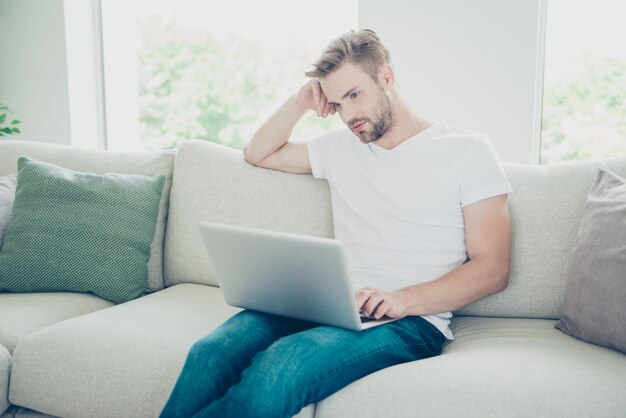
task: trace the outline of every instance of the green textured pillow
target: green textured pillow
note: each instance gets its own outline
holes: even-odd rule
[[[165,181],[164,176],[151,177],[142,175],[116,174],[97,175],[77,172],[21,156],[18,161],[17,184],[12,216],[0,255],[0,289],[12,292],[44,292],[61,291],[90,292],[118,304],[142,296],[148,280],[147,262],[150,256],[150,246],[154,236],[161,195]]]

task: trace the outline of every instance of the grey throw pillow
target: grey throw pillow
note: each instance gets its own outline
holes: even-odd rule
[[[567,334],[585,341],[626,352],[626,180],[606,170],[599,169],[588,196],[586,211],[581,223],[576,245],[573,250],[565,291],[562,318],[556,323],[555,327]]]
[[[16,174],[12,174],[0,177],[0,249],[1,249],[4,241],[4,237],[10,221],[15,194],[16,184]]]

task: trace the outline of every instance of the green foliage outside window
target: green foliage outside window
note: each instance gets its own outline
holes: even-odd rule
[[[542,131],[542,142],[541,159],[542,163],[550,163],[562,161],[609,158],[626,156],[626,60],[594,56],[590,53],[577,57],[570,69],[571,77],[546,84],[544,91]]]
[[[256,115],[248,109],[260,106],[272,96],[267,87],[267,80],[254,72],[254,49],[249,45],[241,44],[228,49],[206,33],[196,34],[187,32],[182,28],[172,23],[163,24],[159,19],[154,19],[145,29],[143,39],[145,43],[139,57],[139,71],[140,121],[143,137],[161,141],[164,148],[177,147],[182,140],[194,138],[211,140],[239,148],[244,146],[242,126],[254,120]],[[243,107],[244,102],[249,106]]]
[[[268,115],[268,107],[276,107],[277,100],[284,100],[295,91],[285,92],[285,74],[298,75],[289,62],[303,58],[297,55],[303,48],[294,41],[294,51],[285,51],[272,57],[273,65],[262,64],[263,53],[267,53],[258,42],[241,39],[220,39],[207,32],[191,31],[177,23],[154,17],[141,27],[142,44],[139,49],[139,97],[141,138],[149,148],[177,148],[182,141],[189,139],[204,139],[240,149],[246,145],[252,135]],[[306,138],[336,126],[336,122],[325,120],[309,115],[303,119],[295,134],[304,134]]]

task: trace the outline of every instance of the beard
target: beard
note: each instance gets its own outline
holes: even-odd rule
[[[357,133],[358,136],[361,142],[365,144],[376,141],[383,137],[392,126],[394,121],[394,117],[393,108],[389,99],[382,88],[380,90],[380,98],[378,102],[378,109],[374,118],[375,119],[364,117],[360,118],[356,118],[349,122],[349,127],[364,121],[369,122],[372,126],[372,131],[370,132],[363,130]]]

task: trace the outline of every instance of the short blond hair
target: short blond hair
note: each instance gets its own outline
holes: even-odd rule
[[[373,30],[367,29],[362,29],[357,31],[353,30],[330,42],[322,54],[318,61],[313,64],[314,69],[305,73],[305,76],[313,78],[324,78],[341,67],[346,61],[362,67],[363,69],[372,79],[377,80],[378,71],[383,64],[390,63],[390,55],[388,49],[383,45],[378,36]]]

